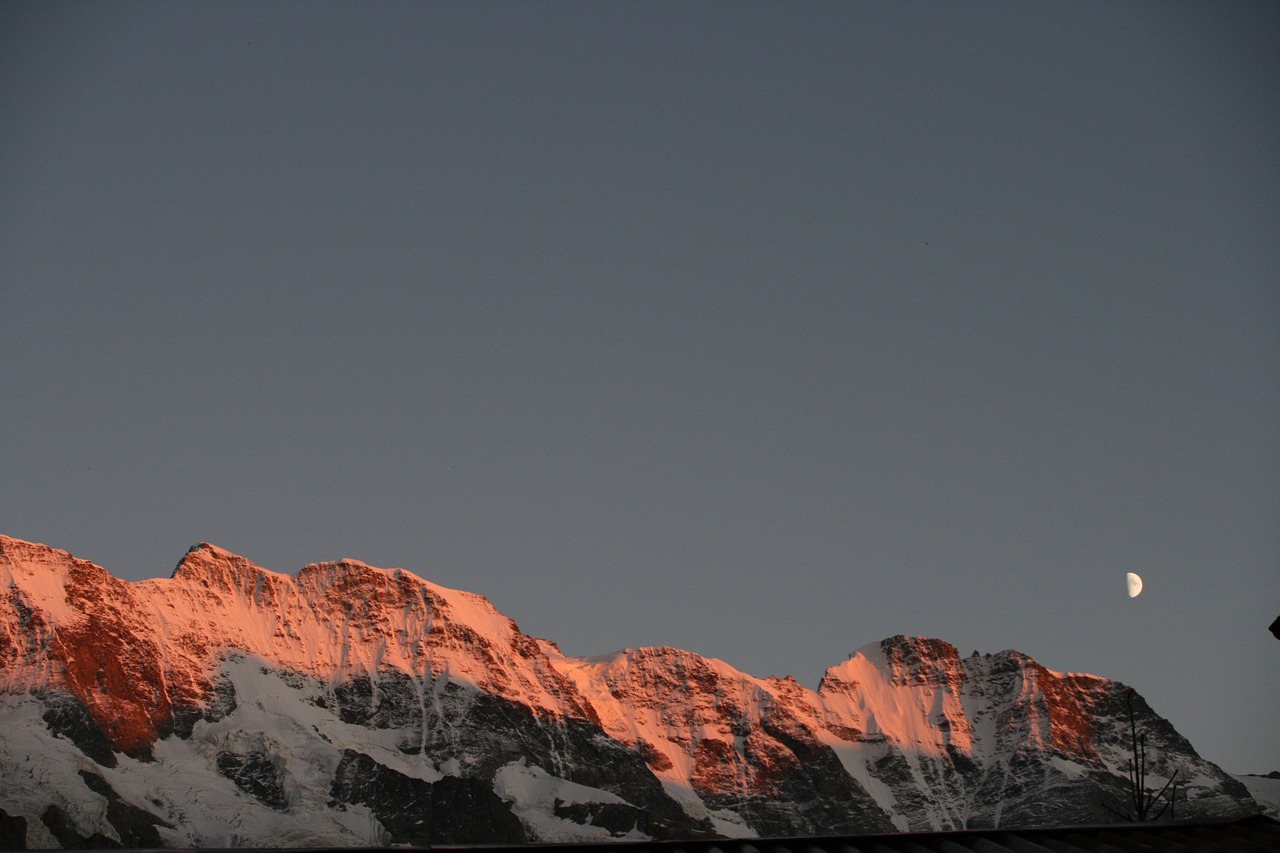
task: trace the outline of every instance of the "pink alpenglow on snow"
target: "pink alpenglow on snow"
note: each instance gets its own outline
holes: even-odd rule
[[[169,578],[128,583],[64,551],[0,535],[0,724],[16,734],[0,740],[0,773],[21,783],[0,796],[0,807],[39,825],[50,806],[83,815],[53,771],[32,775],[31,749],[43,750],[73,780],[91,758],[102,781],[143,811],[157,806],[149,792],[171,789],[168,773],[209,773],[158,819],[168,846],[383,844],[666,837],[831,834],[1106,820],[1108,802],[1120,803],[1127,784],[1128,688],[1102,677],[1051,671],[1016,651],[965,657],[943,640],[897,636],[863,647],[827,670],[815,691],[790,678],[754,678],[722,661],[668,647],[638,648],[587,658],[565,656],[554,643],[526,635],[480,595],[441,587],[403,569],[381,569],[351,559],[305,566],[294,578],[207,544],[192,547]],[[1161,775],[1178,771],[1183,816],[1236,814],[1254,808],[1246,789],[1207,761],[1140,699],[1134,704]],[[399,817],[423,808],[432,785],[465,786],[476,820],[459,832]],[[217,834],[229,818],[222,809],[261,815],[253,831],[229,839]],[[372,809],[372,823],[353,825],[348,806]],[[89,818],[71,841],[85,843],[95,825]],[[368,792],[400,791],[392,805]],[[246,795],[218,800],[229,783]]]

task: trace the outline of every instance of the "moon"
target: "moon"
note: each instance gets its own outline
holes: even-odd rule
[[[1141,577],[1137,574],[1129,571],[1126,575],[1126,583],[1128,596],[1131,598],[1137,597],[1143,590],[1143,582]]]

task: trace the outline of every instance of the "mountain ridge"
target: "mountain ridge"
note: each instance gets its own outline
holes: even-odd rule
[[[1099,820],[1109,802],[1123,803],[1127,687],[1098,676],[1054,672],[1014,650],[964,658],[945,640],[898,635],[863,647],[826,671],[815,691],[789,678],[757,678],[713,658],[670,647],[634,648],[591,657],[566,657],[552,641],[530,637],[480,595],[438,586],[405,569],[382,569],[349,559],[307,565],[294,576],[271,571],[206,542],[190,548],[169,577],[127,582],[67,552],[0,535],[0,688],[11,716],[36,701],[49,738],[77,745],[67,768],[111,776],[125,789],[135,777],[154,777],[183,743],[201,750],[212,786],[230,783],[249,809],[297,815],[307,843],[442,843],[442,837],[465,841],[820,834]],[[1243,787],[1209,762],[1138,697],[1134,705],[1166,775],[1179,770],[1187,816],[1243,813],[1256,809]],[[208,845],[214,821],[193,802],[148,807],[146,796],[128,803],[154,816],[178,846]],[[0,801],[7,812],[26,814],[36,836],[59,838],[45,817],[50,807],[75,815],[65,792],[45,790],[46,806]],[[446,789],[484,819],[472,826],[435,802]],[[122,834],[109,820],[83,818],[77,836]],[[279,711],[254,710],[254,692],[278,696]],[[262,825],[250,837],[282,847],[281,832]],[[332,828],[317,836],[301,816],[312,813]],[[434,814],[424,830],[405,815]],[[400,791],[394,808],[375,792]],[[347,819],[354,811],[368,819],[356,830]],[[0,756],[0,770],[24,776]]]

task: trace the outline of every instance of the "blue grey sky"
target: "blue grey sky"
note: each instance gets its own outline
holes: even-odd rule
[[[579,656],[660,643],[712,655],[757,676],[792,674],[810,686],[853,649],[899,632],[944,638],[968,652],[1017,648],[1056,670],[1095,672],[1134,685],[1209,758],[1236,772],[1280,771],[1280,645],[1265,629],[1280,612],[1280,11],[1276,3],[480,3],[4,2],[0,26],[0,531],[72,551],[128,579],[167,575],[189,545],[207,540],[280,572],[345,555],[483,594],[523,627]],[[1125,571],[1143,575],[1147,591],[1126,599]]]

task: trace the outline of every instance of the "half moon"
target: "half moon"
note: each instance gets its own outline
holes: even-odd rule
[[[1140,576],[1132,571],[1126,574],[1126,583],[1128,596],[1131,598],[1137,597],[1143,590],[1143,582]]]

